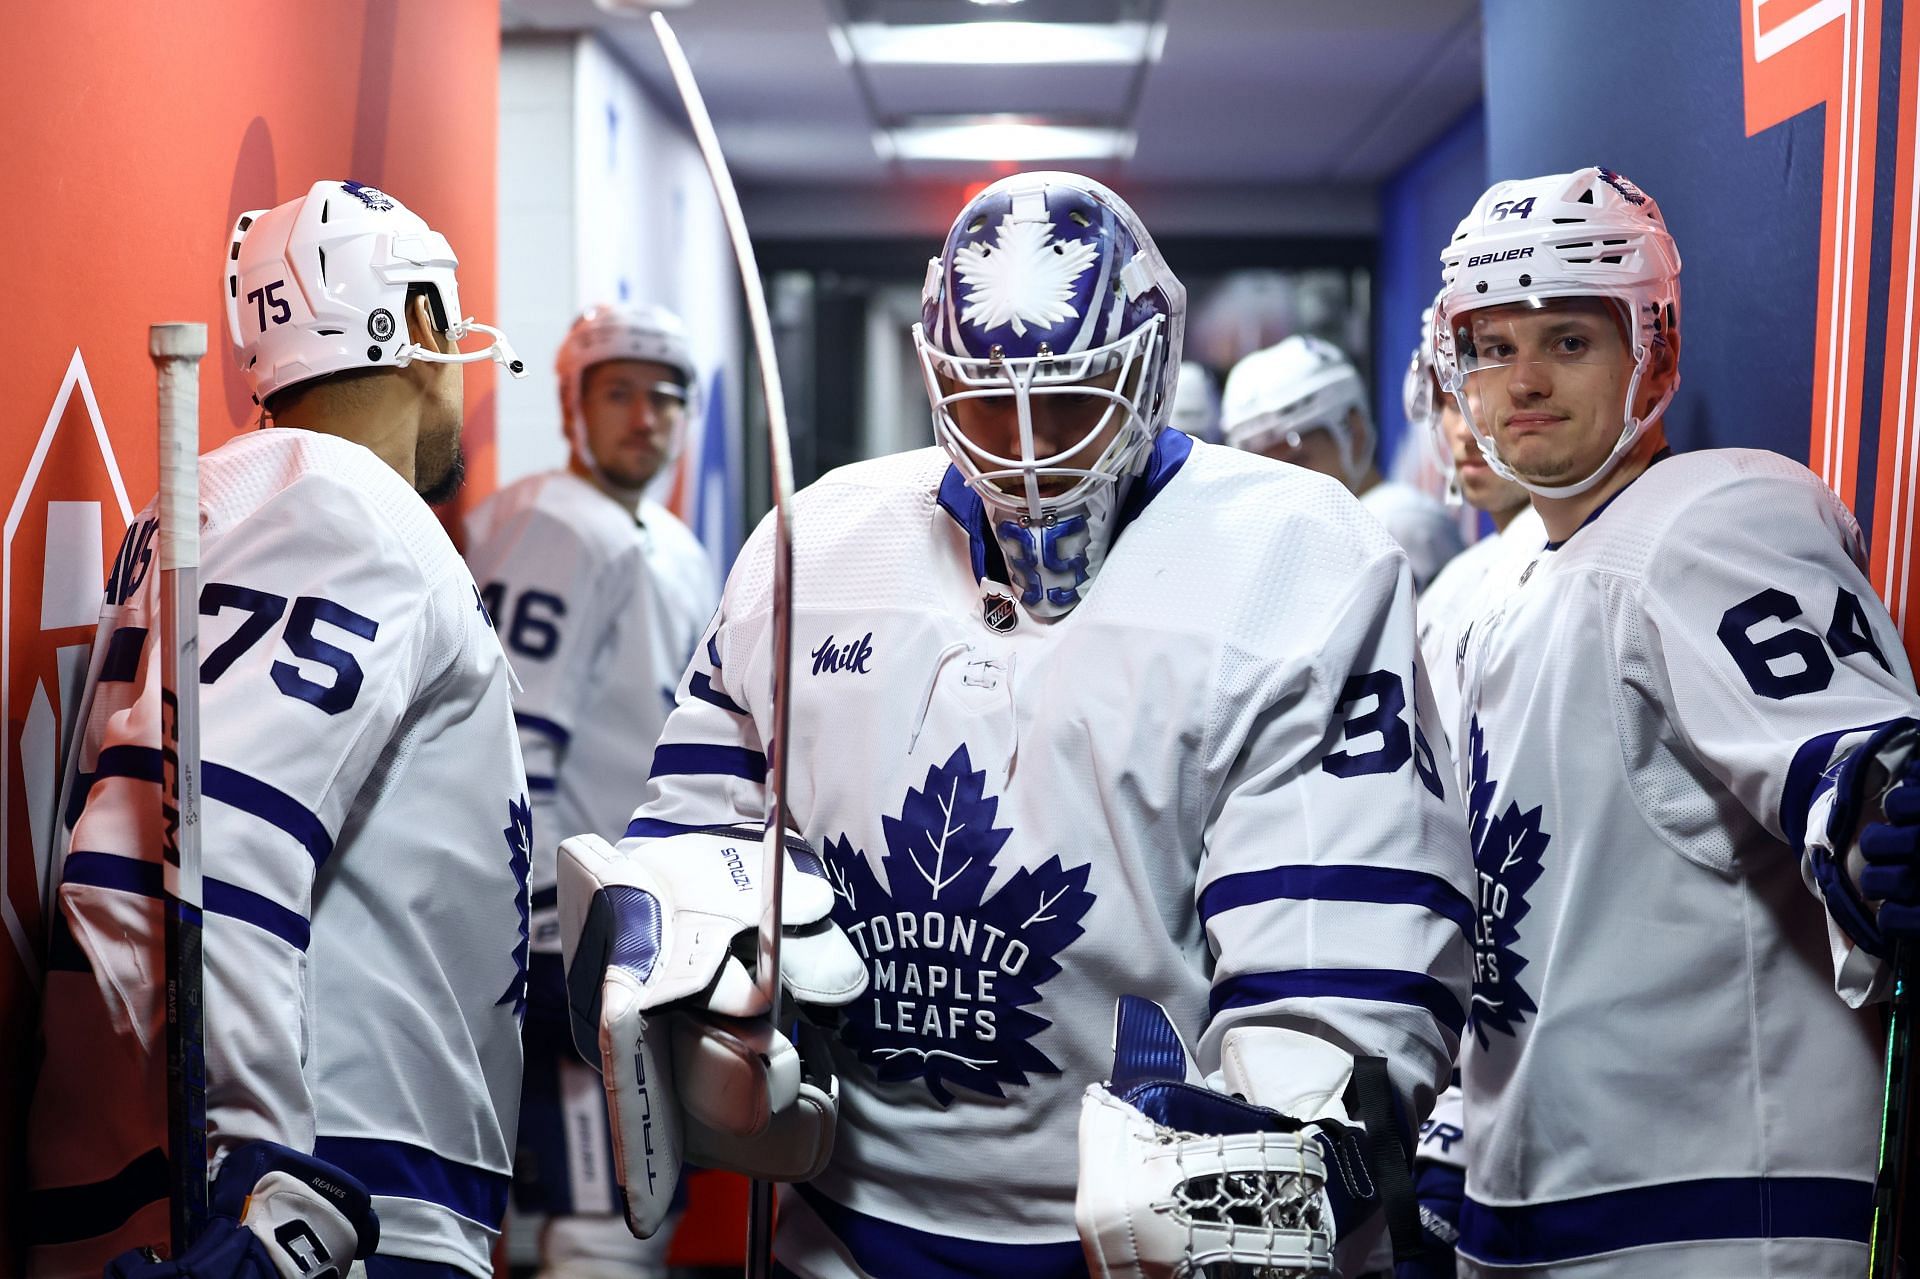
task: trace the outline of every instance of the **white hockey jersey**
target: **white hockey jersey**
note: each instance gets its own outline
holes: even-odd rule
[[[1416,592],[1425,588],[1449,561],[1463,549],[1463,541],[1459,526],[1441,503],[1411,486],[1393,481],[1382,481],[1358,496],[1360,502],[1387,530],[1406,553],[1412,570]]]
[[[1417,604],[1419,645],[1432,684],[1440,721],[1451,739],[1459,707],[1459,641],[1469,620],[1518,584],[1520,574],[1542,552],[1548,537],[1539,513],[1529,504],[1510,521],[1506,529],[1475,542],[1450,561],[1419,597]]]
[[[507,1200],[521,1066],[519,1026],[527,968],[528,803],[509,710],[507,669],[468,573],[430,509],[370,450],[339,438],[279,427],[239,437],[201,458],[200,620],[207,1105],[213,1157],[255,1138],[309,1151],[366,1182],[381,1220],[380,1252],[491,1275],[490,1248]],[[95,1276],[118,1251],[167,1240],[159,770],[159,564],[151,506],[131,526],[111,573],[68,768],[43,1026],[46,1052],[29,1121],[33,1276]]]
[[[982,503],[933,448],[837,470],[798,496],[789,808],[836,886],[835,917],[869,965],[871,992],[846,1009],[835,1046],[843,1098],[832,1166],[783,1200],[777,1253],[803,1279],[943,1273],[1067,1276],[1085,1273],[1073,1217],[1079,1094],[1109,1074],[1114,1003],[1123,992],[1159,1000],[1212,1072],[1226,1028],[1247,1021],[1279,1022],[1386,1059],[1407,1112],[1417,1123],[1447,1078],[1464,1009],[1470,874],[1458,806],[1434,761],[1430,699],[1417,660],[1406,558],[1342,488],[1320,476],[1165,431],[1121,513],[1122,529],[1084,603],[1051,625],[1026,614],[986,573],[991,542]],[[652,797],[628,832],[641,839],[712,823],[761,822],[770,714],[770,533],[764,524],[744,551],[652,763]]]
[[[655,613],[660,659],[671,669],[661,688],[669,705],[686,666],[720,602],[720,580],[712,558],[690,528],[664,505],[646,498],[639,507],[643,546],[660,606]]]
[[[1765,451],[1714,450],[1661,459],[1565,541],[1546,550],[1507,595],[1470,624],[1465,641],[1458,755],[1479,874],[1473,1007],[1463,1059],[1468,1174],[1460,1249],[1464,1273],[1513,1275],[1850,1277],[1864,1271],[1882,1074],[1880,1019],[1838,998],[1825,908],[1804,885],[1796,860],[1830,763],[1871,729],[1920,710],[1901,642],[1863,574],[1859,529],[1839,501],[1801,466]]]

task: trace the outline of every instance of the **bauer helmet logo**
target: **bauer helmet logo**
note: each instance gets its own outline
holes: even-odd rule
[[[396,207],[396,202],[389,196],[377,188],[349,180],[342,184],[345,191],[357,198],[370,209],[377,212],[390,211]]]
[[[388,310],[381,308],[373,311],[369,317],[367,324],[368,335],[376,341],[383,342],[391,338],[395,331],[395,319]]]
[[[1472,256],[1465,265],[1470,268],[1531,257],[1534,251],[1532,246],[1510,249],[1495,253]]]

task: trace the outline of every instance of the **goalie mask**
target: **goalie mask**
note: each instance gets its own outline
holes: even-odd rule
[[[1659,400],[1644,415],[1634,415],[1636,395],[1658,346],[1678,330],[1680,256],[1654,200],[1625,178],[1607,169],[1590,167],[1576,172],[1494,184],[1461,223],[1442,255],[1444,287],[1436,303],[1436,357],[1443,388],[1455,396],[1491,470],[1537,495],[1552,498],[1574,497],[1599,483],[1660,417],[1678,385],[1677,371]],[[1560,299],[1602,299],[1618,311],[1634,362],[1620,433],[1608,456],[1592,474],[1569,484],[1545,485],[1522,478],[1499,453],[1486,400],[1522,361],[1500,344],[1475,344],[1473,313],[1498,306],[1544,309]],[[1562,358],[1578,364],[1583,354],[1572,351]]]
[[[961,476],[983,501],[1023,604],[1040,616],[1061,616],[1078,602],[1109,548],[1125,489],[1143,469],[1173,403],[1184,322],[1185,293],[1135,213],[1104,185],[1078,175],[1041,171],[1005,178],[985,188],[960,211],[938,259],[930,260],[914,337],[931,399],[935,434]]]
[[[582,406],[587,372],[596,365],[613,360],[634,360],[661,364],[675,371],[678,380],[659,384],[655,393],[677,399],[684,407],[684,418],[695,414],[698,378],[684,324],[677,315],[660,306],[602,305],[591,307],[572,324],[556,355],[556,369],[569,442],[582,463],[602,482],[609,480],[590,445]],[[670,466],[681,442],[677,436],[660,460],[661,470]]]
[[[500,331],[462,315],[455,273],[459,261],[445,238],[386,192],[355,182],[322,180],[304,196],[269,209],[248,211],[236,219],[225,279],[229,332],[256,404],[287,387],[346,370],[406,366],[415,359],[456,364],[492,359],[520,378],[526,371]],[[443,352],[412,342],[405,317],[409,286],[424,287],[436,326],[457,342],[476,332],[492,340],[482,350]]]
[[[1350,486],[1358,482],[1372,464],[1350,424],[1349,413],[1357,410],[1371,437],[1371,421],[1364,387],[1355,368],[1334,344],[1310,335],[1294,335],[1271,347],[1247,355],[1230,371],[1223,397],[1223,428],[1228,445],[1261,453],[1282,442],[1298,447],[1301,438],[1315,430],[1328,431],[1338,441],[1343,477]]]

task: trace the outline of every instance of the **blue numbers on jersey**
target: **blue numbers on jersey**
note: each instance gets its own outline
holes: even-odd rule
[[[1079,596],[1079,587],[1088,580],[1088,562],[1083,541],[1078,550],[1069,551],[1069,538],[1085,538],[1088,531],[1084,517],[1075,515],[1041,529],[1037,538],[1032,530],[1013,520],[1002,521],[997,527],[1010,575],[1017,579],[1013,584],[1020,589],[1021,602],[1030,607],[1039,602],[1042,589],[1041,566],[1056,574],[1072,574],[1072,585],[1048,588],[1047,596],[1056,605],[1071,605]],[[1007,544],[1010,540],[1015,544],[1010,553]]]
[[[1754,626],[1765,621],[1789,622],[1803,614],[1798,599],[1783,591],[1770,587],[1727,609],[1716,633],[1755,694],[1775,701],[1826,689],[1834,676],[1834,663],[1827,650],[1842,658],[1865,652],[1885,671],[1891,668],[1872,635],[1865,611],[1856,595],[1841,586],[1835,602],[1832,621],[1825,634],[1825,647],[1817,633],[1791,626],[1756,642],[1749,634]],[[1775,664],[1783,661],[1791,664],[1784,671]]]
[[[353,707],[365,680],[361,665],[351,653],[316,636],[314,627],[324,624],[367,640],[376,639],[378,623],[330,600],[305,595],[293,599],[290,617],[286,597],[229,583],[209,582],[202,588],[199,609],[202,616],[216,616],[232,608],[248,614],[230,636],[208,654],[200,669],[201,683],[211,685],[225,675],[239,657],[255,646],[284,616],[288,617],[282,640],[295,657],[332,670],[330,684],[308,678],[293,662],[274,661],[268,673],[281,694],[310,703],[328,715],[337,715]]]
[[[512,652],[536,660],[546,660],[556,651],[560,639],[558,623],[567,613],[566,602],[555,594],[528,588],[516,598],[505,634],[505,642]],[[486,612],[497,632],[508,612],[505,606],[506,584],[496,581],[485,585],[480,592]]]
[[[143,585],[151,564],[153,540],[158,526],[157,519],[149,518],[129,527],[114,561],[105,591],[106,600],[109,605],[117,607],[125,604]]]
[[[1338,704],[1344,708],[1369,697],[1376,700],[1371,709],[1348,715],[1342,739],[1350,746],[1367,737],[1379,735],[1379,746],[1358,752],[1344,750],[1325,754],[1321,768],[1334,776],[1347,777],[1392,773],[1406,764],[1413,755],[1412,736],[1402,716],[1407,706],[1400,676],[1384,671],[1376,671],[1347,679]]]

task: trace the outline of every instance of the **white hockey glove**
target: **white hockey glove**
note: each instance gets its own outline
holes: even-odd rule
[[[192,1245],[178,1258],[162,1261],[139,1249],[122,1254],[107,1266],[107,1279],[343,1279],[355,1259],[369,1255],[378,1247],[379,1223],[368,1192],[358,1180],[323,1161],[280,1145],[259,1140],[240,1147],[227,1156],[210,1190],[209,1221]]]
[[[1212,1267],[1246,1266],[1275,1279],[1334,1274],[1337,1220],[1359,1221],[1370,1217],[1379,1200],[1360,1130],[1350,1124],[1345,1103],[1356,1065],[1353,1058],[1336,1046],[1301,1033],[1276,1027],[1235,1027],[1222,1040],[1222,1070],[1215,1087],[1202,1080],[1177,1031],[1157,1003],[1126,995],[1116,1008],[1114,1074],[1109,1084],[1089,1086],[1083,1098],[1079,1137],[1080,1172],[1075,1221],[1090,1263],[1100,1279],[1153,1279],[1213,1273]]]
[[[557,871],[562,940],[575,1045],[585,1058],[600,1065],[607,1094],[617,1167],[626,1194],[629,1229],[649,1238],[668,1214],[683,1158],[773,1181],[805,1180],[819,1174],[831,1153],[838,1087],[827,1065],[824,1037],[803,1022],[799,1046],[772,1027],[751,974],[761,903],[761,832],[717,828],[613,848],[594,834],[577,836],[560,845]],[[782,909],[782,978],[798,1003],[836,1007],[857,998],[867,986],[866,969],[846,936],[830,919],[833,896],[818,858],[802,840],[789,837]]]

